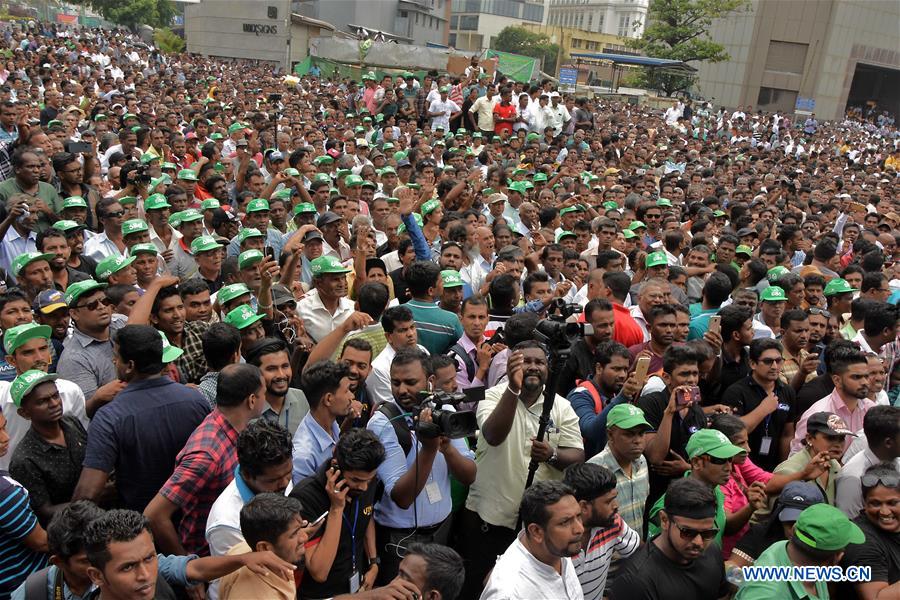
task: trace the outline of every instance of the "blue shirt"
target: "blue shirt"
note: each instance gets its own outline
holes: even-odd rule
[[[46,554],[33,551],[24,545],[23,541],[38,524],[37,518],[30,506],[28,492],[5,471],[0,470],[0,600],[8,600],[12,591],[31,573],[41,569],[48,563]]]
[[[293,460],[292,479],[294,484],[307,477],[314,475],[322,464],[331,458],[336,441],[340,436],[340,428],[336,422],[332,423],[331,432],[326,432],[314,418],[312,413],[307,413],[301,421],[293,437]]]
[[[384,483],[384,494],[375,507],[375,519],[378,524],[388,527],[404,529],[416,526],[425,527],[437,525],[450,515],[452,504],[448,466],[442,453],[438,452],[435,458],[425,486],[416,499],[415,504],[406,509],[399,508],[391,498],[391,492],[398,479],[415,466],[416,455],[422,446],[417,439],[415,431],[411,429],[411,434],[413,446],[408,455],[404,455],[393,426],[382,412],[375,412],[369,421],[367,428],[377,435],[385,449],[385,459],[377,469],[378,478]],[[464,440],[455,439],[450,442],[462,456],[474,460],[474,455],[466,445]],[[452,411],[452,407],[445,405],[442,409]],[[411,417],[406,417],[407,425],[411,425]]]
[[[607,398],[600,394],[603,407],[599,415],[595,411],[594,398],[585,386],[581,385],[575,388],[568,394],[567,398],[579,419],[579,426],[584,442],[585,459],[588,459],[601,452],[606,445],[607,439],[607,431],[606,422],[609,411],[616,405],[629,402],[627,398],[619,394],[612,398]]]
[[[704,334],[709,330],[709,321],[710,317],[718,312],[719,308],[714,308],[715,309],[702,310],[696,315],[691,318],[690,322],[688,339],[689,341],[693,340],[702,339]]]
[[[273,248],[275,261],[278,261],[285,243],[284,235],[275,229],[276,228],[269,226],[266,231],[266,237],[265,248]],[[240,253],[240,245],[238,235],[232,238],[227,247],[227,256],[238,256]]]
[[[115,469],[117,490],[124,507],[141,512],[158,492],[174,470],[177,456],[194,430],[210,411],[209,403],[199,391],[174,382],[166,376],[131,383],[117,395],[116,399],[100,408],[90,423],[87,446],[83,466],[110,473]]]

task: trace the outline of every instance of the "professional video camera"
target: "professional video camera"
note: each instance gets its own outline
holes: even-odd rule
[[[419,405],[413,411],[416,416],[424,409],[432,409],[432,423],[422,423],[417,421],[416,430],[419,437],[425,439],[431,439],[441,436],[445,436],[454,439],[464,438],[474,435],[478,427],[474,411],[459,411],[453,412],[444,410],[440,407],[448,404],[455,407],[469,399],[462,393],[450,393],[442,391],[421,392],[422,399]]]
[[[563,356],[568,355],[569,350],[576,341],[592,334],[593,330],[590,324],[580,323],[571,318],[576,314],[582,312],[583,308],[578,303],[567,303],[561,298],[556,298],[548,308],[548,317],[539,321],[535,330],[535,339],[547,346],[551,354],[557,354]]]

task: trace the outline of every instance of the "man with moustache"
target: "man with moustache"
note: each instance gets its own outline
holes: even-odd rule
[[[728,596],[728,589],[720,548],[713,540],[721,531],[715,526],[716,500],[712,488],[696,479],[684,478],[672,482],[665,497],[665,504],[660,513],[660,534],[643,546],[629,558],[621,571],[616,577],[609,594],[610,598],[626,598],[632,600],[712,600]]]
[[[242,350],[248,363],[259,367],[265,380],[266,394],[262,409],[261,418],[270,421],[278,423],[290,432],[296,432],[302,420],[310,412],[309,403],[304,392],[297,388],[289,387],[293,377],[289,348],[285,342],[279,338],[265,337]]]
[[[519,510],[523,528],[503,555],[499,557],[480,600],[504,600],[510,598],[547,598],[580,600],[584,597],[572,557],[580,552],[585,528],[581,519],[582,509],[571,487],[559,481],[541,481],[525,490]]]
[[[618,508],[616,478],[611,470],[596,464],[586,463],[569,467],[566,471],[563,482],[571,487],[581,509],[581,518],[584,528],[580,553],[572,558],[585,598],[597,598],[602,597],[614,553],[623,559],[634,553],[642,543],[639,534],[628,526],[619,514]]]

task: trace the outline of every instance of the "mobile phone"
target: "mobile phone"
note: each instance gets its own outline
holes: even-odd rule
[[[676,397],[676,407],[680,409],[688,406],[692,404],[700,402],[700,391],[698,386],[692,386],[687,390],[679,390],[679,391]]]
[[[321,515],[314,521],[310,523],[309,523],[308,527],[311,527],[316,526],[320,524],[324,521],[328,514],[328,511],[327,511]]]
[[[709,318],[708,327],[709,331],[717,334],[721,334],[721,317],[718,315],[714,315]]]
[[[649,369],[650,357],[646,356],[642,356],[637,359],[635,371],[635,375],[638,382],[643,382],[646,380]]]
[[[264,250],[265,250],[265,255],[273,259],[274,261],[275,257],[274,248],[267,246],[266,246]]]
[[[92,151],[92,145],[88,143],[82,142],[72,142],[68,144],[68,151],[74,154],[87,153]]]

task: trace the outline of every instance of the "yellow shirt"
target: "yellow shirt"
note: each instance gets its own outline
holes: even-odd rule
[[[297,594],[294,582],[285,580],[275,573],[269,572],[264,578],[245,567],[242,568],[223,577],[219,580],[219,600],[294,600]],[[228,551],[227,555],[239,555],[251,552],[250,547],[243,540]]]

